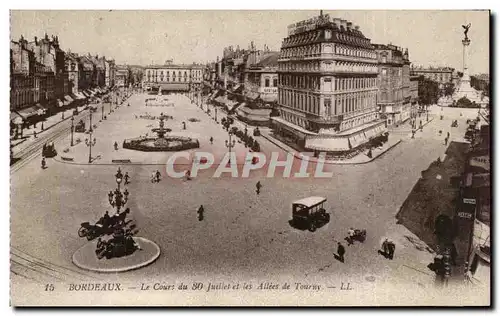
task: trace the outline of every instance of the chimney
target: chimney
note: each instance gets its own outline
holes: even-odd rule
[[[344,29],[344,31],[347,27],[347,21],[342,19],[340,21],[340,27],[341,25]]]
[[[352,22],[346,22],[347,30],[350,31],[351,31],[352,27]]]

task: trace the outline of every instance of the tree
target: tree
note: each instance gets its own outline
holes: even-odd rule
[[[464,96],[457,101],[456,106],[456,107],[460,107],[469,108],[473,107],[473,103],[466,97]]]
[[[454,92],[455,88],[453,83],[446,83],[444,87],[444,91],[443,92],[444,96],[452,96]]]
[[[418,87],[419,103],[422,105],[429,105],[436,104],[438,100],[440,92],[439,90],[439,86],[437,82],[429,79],[421,77],[419,81]]]

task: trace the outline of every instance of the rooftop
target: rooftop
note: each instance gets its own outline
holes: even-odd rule
[[[200,68],[200,69],[205,67],[203,65],[193,64],[166,64],[162,65],[149,65],[143,68],[148,69],[164,69],[168,68],[169,69],[181,69]]]

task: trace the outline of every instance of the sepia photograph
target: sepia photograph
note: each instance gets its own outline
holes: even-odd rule
[[[491,12],[487,10],[318,10],[10,10],[10,304],[15,307],[98,306],[323,306],[330,307],[491,306],[491,241],[490,64]]]

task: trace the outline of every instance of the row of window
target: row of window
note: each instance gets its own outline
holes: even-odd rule
[[[375,65],[359,63],[347,62],[338,62],[328,61],[324,62],[316,61],[308,61],[304,62],[296,62],[278,63],[278,70],[283,71],[333,71],[356,72],[374,72],[378,71],[378,67]]]
[[[344,114],[366,109],[366,108],[373,107],[375,102],[375,94],[372,92],[359,92],[361,93],[349,94],[343,94],[336,96],[334,100],[335,104],[332,105],[332,98],[323,98],[323,104],[325,108],[325,115],[327,116]],[[293,91],[279,90],[278,97],[278,103],[293,108],[297,110],[318,115],[320,115],[320,108],[321,104],[319,96]]]
[[[147,76],[162,76],[165,74],[167,77],[170,76],[170,71],[162,71],[164,70],[157,71],[151,70],[147,70]],[[194,77],[199,77],[202,75],[201,71],[192,71],[191,70],[190,75]],[[182,76],[182,71],[172,71],[172,76],[176,77],[176,72],[179,77]],[[188,72],[186,71],[183,72],[184,77],[186,77],[188,76]]]
[[[291,113],[286,112],[282,111],[281,116],[283,119],[296,125],[300,126],[305,129],[308,129],[308,121],[305,119],[301,117],[299,117]]]
[[[334,53],[340,55],[356,57],[363,58],[369,58],[373,59],[376,58],[376,53],[372,51],[364,49],[350,47],[346,45],[336,44],[315,44],[313,45],[308,45],[299,47],[287,48],[282,49],[280,54],[280,58],[308,57],[311,57],[319,55],[323,53],[328,54]]]
[[[11,94],[11,107],[15,109],[20,108],[21,108],[25,105],[30,104],[32,104],[39,101],[40,99],[40,92],[36,91],[31,91],[27,90],[29,91],[12,91]],[[47,91],[46,96],[48,99],[52,99],[54,94],[50,91]]]
[[[323,90],[329,92],[333,91],[372,88],[376,86],[376,78],[339,78],[325,77],[321,78],[316,76],[280,75],[279,76],[281,86],[300,89],[317,90],[319,89],[320,80],[323,80]]]
[[[170,82],[170,78],[161,76],[160,78],[156,77],[149,77],[149,75],[147,79],[149,83],[150,82]],[[188,82],[188,78],[184,77],[185,78],[179,78],[173,77],[171,81],[172,82]]]

